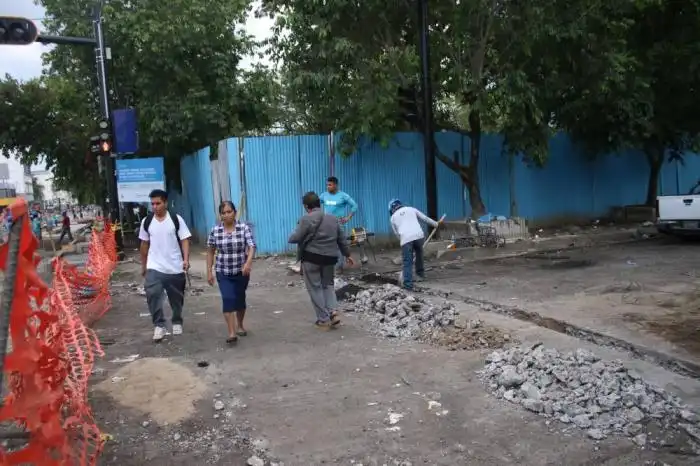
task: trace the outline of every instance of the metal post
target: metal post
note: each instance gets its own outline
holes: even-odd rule
[[[418,0],[418,14],[420,30],[420,52],[422,68],[423,117],[424,148],[425,162],[426,189],[427,211],[428,216],[434,219],[438,219],[437,186],[433,114],[433,100],[430,65],[429,25],[427,0]]]
[[[4,363],[7,351],[10,321],[11,312],[15,295],[15,291],[18,263],[18,258],[20,250],[20,242],[22,230],[22,223],[23,217],[13,219],[8,239],[8,251],[2,291],[2,301],[0,304],[0,387],[4,387]]]
[[[95,52],[98,83],[98,88],[101,116],[105,121],[110,122],[111,118],[109,104],[109,97],[107,79],[106,67],[105,44],[103,26],[102,7],[102,0],[95,5],[93,22],[96,45]],[[104,170],[106,179],[107,195],[104,205],[109,219],[112,224],[116,224],[120,219],[120,215],[116,179],[116,173],[114,157],[111,155],[104,158]],[[117,253],[120,260],[123,256],[123,242],[121,234],[116,234],[115,238],[117,245]]]

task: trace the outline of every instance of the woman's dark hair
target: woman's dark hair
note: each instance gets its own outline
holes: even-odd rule
[[[225,200],[227,201],[222,201],[219,206],[219,214],[223,214],[223,210],[224,210],[226,206],[228,206],[232,209],[235,214],[236,212],[236,208],[233,202],[229,200]]]
[[[320,208],[321,204],[319,196],[314,192],[312,191],[307,193],[303,196],[302,201],[303,205],[308,209]]]

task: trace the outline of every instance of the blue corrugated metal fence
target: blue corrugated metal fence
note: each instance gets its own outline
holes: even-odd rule
[[[332,155],[328,135],[278,136],[227,139],[229,180],[233,200],[239,205],[245,192],[245,219],[253,224],[260,253],[277,253],[288,251],[287,237],[302,214],[301,197],[307,191],[323,192],[327,176],[333,174],[339,178],[340,188],[354,197],[360,207],[349,227],[362,226],[380,235],[390,234],[387,204],[394,197],[422,210],[426,208],[424,159],[421,135],[413,133],[398,133],[386,148],[372,142],[362,141],[351,156]],[[529,167],[518,158],[511,161],[503,149],[503,138],[498,135],[483,135],[481,146],[479,172],[482,198],[489,212],[498,215],[517,215],[532,220],[544,220],[568,217],[595,217],[607,214],[613,206],[639,204],[644,201],[649,170],[640,154],[634,151],[592,158],[586,157],[566,135],[560,134],[551,139],[549,160],[543,169]],[[173,198],[179,212],[202,240],[217,219],[212,188],[209,148],[183,158],[181,165],[183,191]],[[457,174],[438,161],[437,165],[438,209],[452,219],[463,218],[472,212],[465,189]],[[685,193],[700,176],[700,157],[687,156],[684,165],[676,162],[665,164],[661,173],[659,190],[661,194]],[[470,139],[458,133],[436,133],[436,142],[440,152],[464,164],[469,160]]]

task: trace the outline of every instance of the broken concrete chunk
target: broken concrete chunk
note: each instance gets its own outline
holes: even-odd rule
[[[498,384],[502,386],[507,389],[520,386],[525,380],[525,377],[517,372],[516,367],[509,365],[508,366],[504,366],[498,379]]]
[[[633,438],[633,442],[639,446],[642,447],[646,445],[647,441],[647,435],[642,433],[637,435]]]
[[[544,407],[542,402],[538,400],[530,399],[524,399],[521,404],[525,408],[530,411],[537,413],[539,413],[543,412]]]
[[[264,460],[259,457],[254,455],[248,459],[246,464],[249,466],[265,466],[265,464]]]
[[[594,429],[590,429],[587,431],[587,435],[591,438],[595,440],[601,440],[607,437],[603,430],[596,428],[592,428]]]
[[[520,389],[524,397],[535,400],[540,400],[541,396],[539,390],[535,386],[528,382],[526,382],[521,385]]]

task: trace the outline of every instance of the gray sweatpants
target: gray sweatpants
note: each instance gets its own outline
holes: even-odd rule
[[[166,322],[163,310],[163,291],[167,294],[168,300],[172,310],[172,324],[183,324],[182,314],[186,281],[186,276],[184,272],[180,274],[165,274],[151,269],[147,269],[145,277],[145,282],[144,286],[146,294],[149,311],[151,315],[154,326],[165,328]]]
[[[301,266],[302,268],[304,281],[313,306],[316,313],[316,319],[320,322],[329,322],[331,313],[336,310],[337,304],[334,285],[334,265],[328,265],[322,266],[306,262],[302,262]]]

